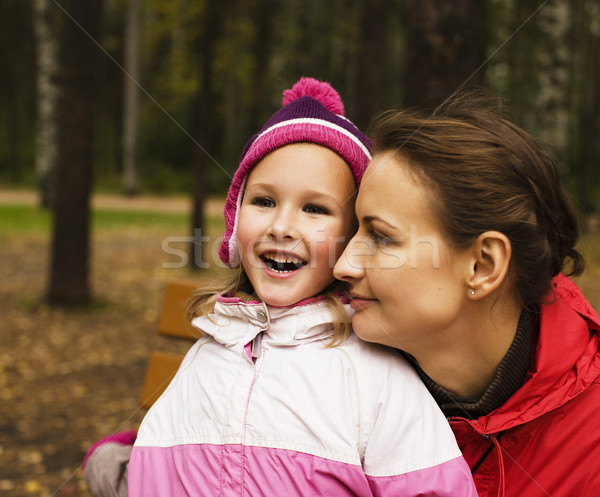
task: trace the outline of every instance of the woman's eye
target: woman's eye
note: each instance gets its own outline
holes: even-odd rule
[[[267,197],[257,197],[252,199],[252,204],[257,206],[260,207],[273,207],[275,204],[273,200]]]
[[[377,231],[372,229],[371,228],[368,232],[369,238],[377,245],[388,242],[391,242],[391,238],[386,236],[385,236]]]
[[[313,214],[329,214],[328,210],[322,207],[315,205],[310,204],[312,205],[307,205],[304,209],[306,213]]]

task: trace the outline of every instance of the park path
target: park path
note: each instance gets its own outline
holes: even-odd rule
[[[131,198],[123,195],[97,193],[92,195],[92,207],[97,209],[124,210],[170,213],[187,213],[191,212],[192,201],[191,197],[181,195],[175,196],[138,195]],[[0,204],[27,205],[38,205],[39,201],[38,193],[33,190],[17,190],[0,188]],[[211,216],[219,216],[223,214],[224,198],[212,197],[206,202],[206,215]]]

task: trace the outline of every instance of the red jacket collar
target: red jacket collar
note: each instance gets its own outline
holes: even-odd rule
[[[479,433],[496,433],[532,420],[562,405],[586,389],[600,374],[600,362],[599,341],[600,321],[599,317],[574,283],[563,275],[558,275],[553,282],[555,298],[549,299],[551,303],[540,306],[539,333],[534,357],[524,384],[505,404],[488,415],[470,422]]]

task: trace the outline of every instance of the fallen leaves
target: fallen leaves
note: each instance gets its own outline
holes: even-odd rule
[[[0,494],[13,497],[48,496],[91,497],[82,478],[80,466],[86,451],[99,438],[114,432],[133,428],[139,424],[144,414],[137,403],[150,350],[157,349],[182,351],[180,346],[158,336],[155,330],[165,281],[172,277],[182,277],[182,272],[162,269],[163,255],[160,243],[165,234],[148,229],[137,231],[135,237],[124,236],[116,230],[94,238],[92,285],[97,304],[86,310],[53,309],[43,303],[49,243],[42,235],[27,234],[14,238],[3,236],[0,246],[0,307],[3,311],[0,328]]]

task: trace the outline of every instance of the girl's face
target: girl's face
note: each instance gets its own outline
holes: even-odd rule
[[[406,161],[390,153],[381,153],[374,157],[363,178],[356,203],[359,228],[335,267],[335,276],[351,284],[352,306],[356,311],[352,322],[356,334],[365,340],[395,347],[416,355],[424,348],[438,346],[451,335],[453,325],[457,328],[457,322],[466,299],[468,288],[462,276],[470,263],[465,251],[454,250],[446,241],[432,207],[430,190],[414,177]]]
[[[286,306],[318,294],[334,281],[333,266],[354,232],[355,225],[354,204],[355,182],[349,167],[343,159],[330,149],[311,143],[298,143],[284,146],[270,153],[255,166],[248,176],[239,217],[238,239],[242,265],[258,297],[269,305]]]

